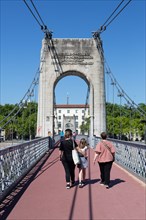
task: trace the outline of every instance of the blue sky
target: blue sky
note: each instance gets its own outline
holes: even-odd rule
[[[1,52],[0,61],[1,65],[0,74],[0,104],[12,104],[19,103],[22,98],[28,89],[34,77],[39,66],[41,45],[44,35],[39,26],[31,14],[22,0],[0,0],[1,10]],[[109,66],[117,81],[123,89],[135,103],[146,103],[146,69],[145,67],[146,53],[145,41],[146,37],[146,4],[145,0],[133,0],[123,11],[107,28],[101,35],[105,56]],[[50,30],[53,30],[53,38],[92,38],[92,31],[96,31],[106,20],[122,0],[109,0],[69,1],[61,1],[38,0],[34,2],[44,22]],[[69,94],[69,104],[84,104],[86,100],[87,86],[84,81],[77,77],[73,76],[63,78],[57,85],[56,90],[56,104],[65,104],[67,100],[67,94]],[[106,83],[108,93],[107,100],[112,102],[112,85]],[[119,102],[118,97],[115,102]],[[34,98],[36,102],[38,97]]]

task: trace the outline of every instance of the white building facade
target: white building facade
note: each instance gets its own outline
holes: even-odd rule
[[[56,134],[60,132],[61,130],[65,131],[65,129],[70,128],[72,129],[72,131],[77,133],[80,134],[81,132],[80,126],[84,123],[85,119],[89,117],[89,107],[88,105],[78,104],[61,104],[59,105],[55,105],[55,110],[54,114],[55,116],[54,126],[54,130]]]

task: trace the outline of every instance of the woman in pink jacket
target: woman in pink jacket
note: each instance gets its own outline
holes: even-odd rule
[[[114,159],[115,155],[115,148],[113,144],[109,141],[106,140],[107,136],[105,132],[102,132],[101,135],[101,141],[96,145],[94,158],[93,163],[95,164],[96,160],[98,162],[100,170],[100,174],[101,180],[100,184],[105,186],[108,190],[110,182],[110,173]]]

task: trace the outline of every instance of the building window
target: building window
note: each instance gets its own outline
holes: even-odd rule
[[[49,116],[46,116],[46,121],[49,121]]]
[[[84,116],[82,116],[82,120],[84,120]]]
[[[61,110],[57,111],[60,113],[61,113]]]
[[[78,120],[78,116],[75,116],[75,119]]]
[[[67,110],[67,113],[70,113],[70,110]]]
[[[78,127],[78,122],[75,122],[75,125],[77,129]]]
[[[83,113],[86,111],[82,110],[82,114]]]
[[[61,122],[58,123],[58,128],[61,128]]]
[[[61,120],[61,116],[58,116],[58,119]]]
[[[78,113],[78,110],[75,110],[75,113]]]

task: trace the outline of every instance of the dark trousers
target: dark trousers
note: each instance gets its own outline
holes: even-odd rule
[[[110,181],[110,173],[112,165],[113,162],[111,160],[110,162],[100,163],[99,162],[100,171],[101,183],[102,181],[105,185],[109,185]]]
[[[75,165],[73,161],[74,160],[69,161],[63,160],[62,162],[65,172],[65,174],[66,182],[70,182],[70,179],[72,182],[75,181]]]

